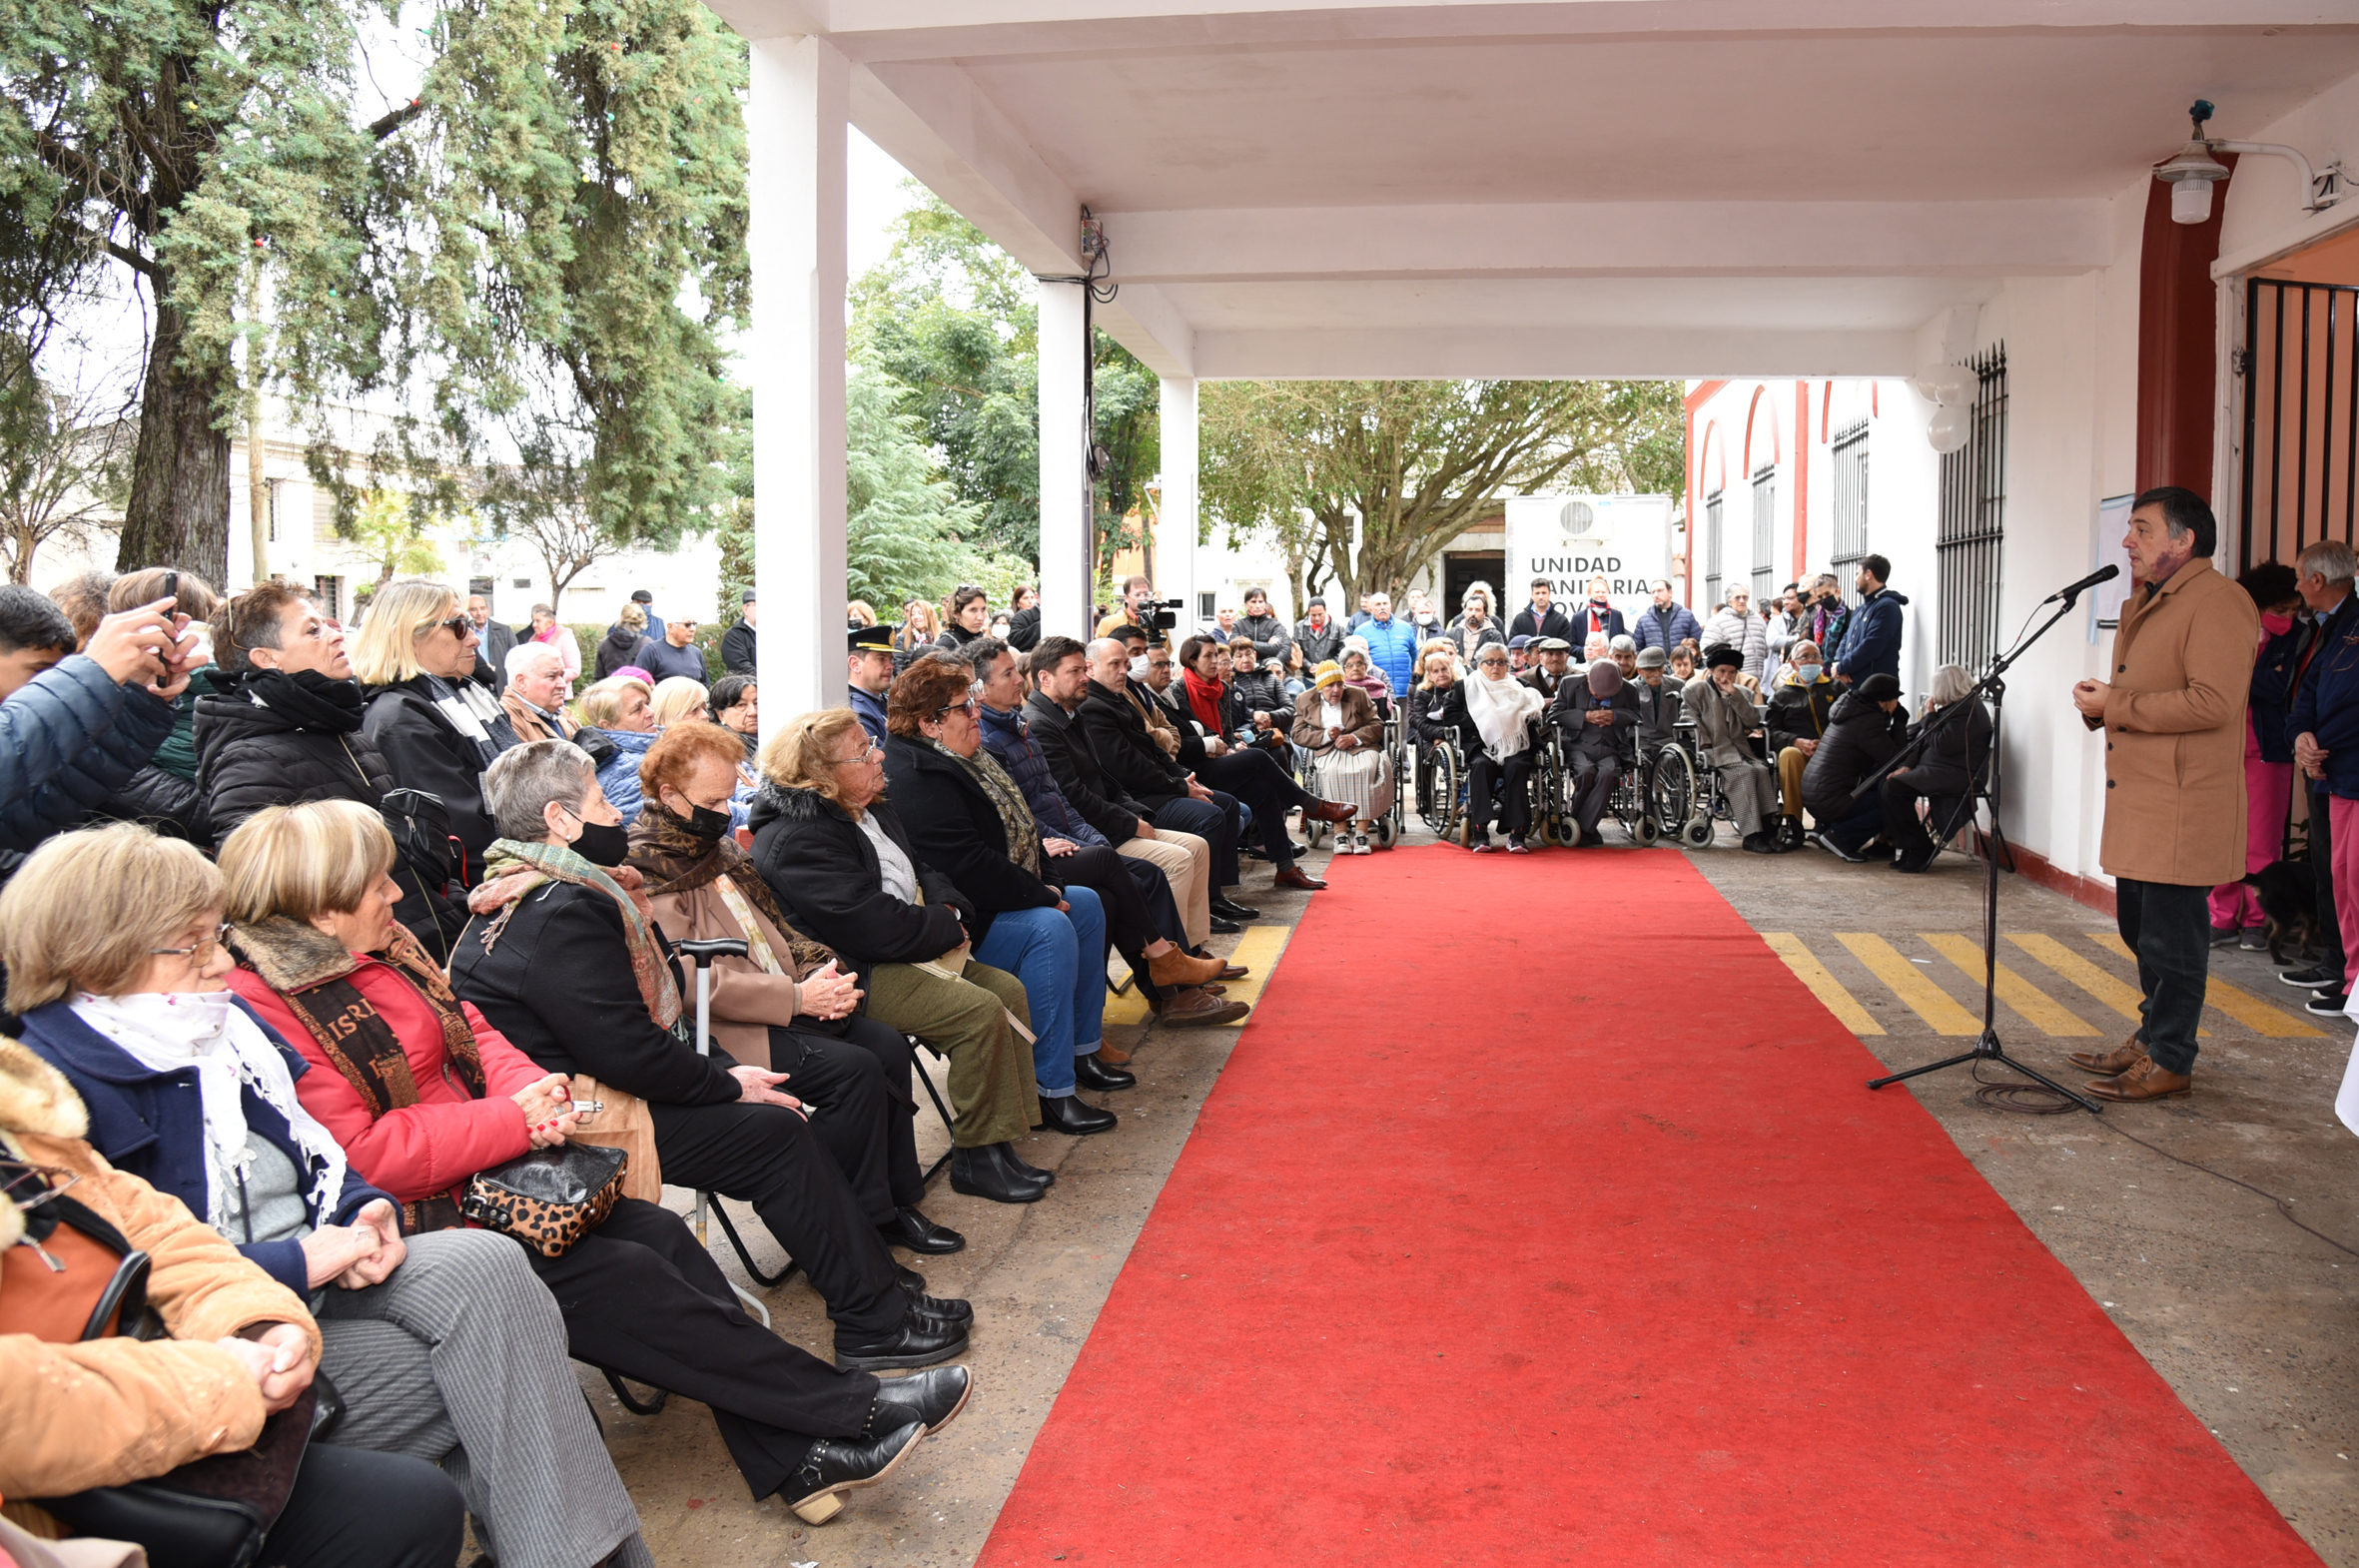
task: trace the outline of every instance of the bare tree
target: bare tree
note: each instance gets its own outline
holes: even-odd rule
[[[548,602],[553,612],[561,609],[561,595],[568,585],[597,561],[624,553],[629,546],[595,523],[583,492],[583,470],[578,464],[554,458],[546,446],[528,450],[528,461],[492,471],[479,498],[498,535],[525,540],[540,557],[550,586]]]
[[[137,436],[136,421],[121,417],[113,399],[88,387],[60,388],[33,375],[28,363],[0,383],[0,554],[5,556],[8,581],[29,582],[37,550],[54,539],[86,547],[111,518],[120,518]]]

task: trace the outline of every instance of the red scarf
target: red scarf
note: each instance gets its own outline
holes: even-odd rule
[[[1183,669],[1184,688],[1189,708],[1196,719],[1211,734],[1217,736],[1224,733],[1222,702],[1226,687],[1221,682],[1204,680],[1193,669]]]

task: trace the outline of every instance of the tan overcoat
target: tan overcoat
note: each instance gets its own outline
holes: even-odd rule
[[[2247,593],[2200,556],[2182,567],[2152,593],[2133,587],[2114,639],[2104,729],[2106,789],[2100,864],[2113,877],[2182,885],[2215,886],[2243,875],[2246,842],[2244,760],[2245,725],[2259,615]]]

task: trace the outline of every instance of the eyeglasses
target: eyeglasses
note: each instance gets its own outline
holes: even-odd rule
[[[200,967],[211,960],[216,949],[228,941],[232,928],[226,921],[214,935],[185,948],[162,948],[146,950],[152,956],[173,956],[191,960]]]
[[[883,755],[883,748],[872,741],[863,750],[848,757],[835,759],[834,766],[848,766],[871,761]]]
[[[936,712],[935,719],[943,719],[955,712],[962,712],[971,717],[977,715],[979,704],[975,696],[971,695],[963,701],[949,704]]]

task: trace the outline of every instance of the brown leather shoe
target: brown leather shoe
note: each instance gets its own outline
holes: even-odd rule
[[[2142,1103],[2191,1094],[2191,1076],[2161,1070],[2150,1058],[2142,1057],[2138,1063],[2119,1075],[2086,1085],[2087,1092],[2098,1099],[2122,1103]]]
[[[1133,1054],[1109,1042],[1102,1042],[1100,1048],[1095,1054],[1101,1063],[1109,1066],[1120,1067],[1129,1064],[1133,1059]]]
[[[2106,1052],[2075,1052],[2068,1054],[2067,1060],[2077,1069],[2102,1077],[2115,1077],[2127,1071],[2146,1056],[2146,1047],[2133,1036],[2125,1040],[2121,1046]]]
[[[1302,809],[1306,821],[1319,821],[1340,823],[1352,821],[1356,814],[1354,808],[1346,802],[1321,800]]]
[[[1232,1024],[1244,1018],[1250,1012],[1249,1005],[1212,996],[1201,988],[1189,988],[1167,995],[1157,1020],[1164,1026],[1177,1028],[1217,1027]]]
[[[1174,946],[1161,955],[1151,956],[1148,963],[1150,977],[1158,988],[1174,988],[1199,985],[1218,976],[1224,967],[1224,962],[1216,958],[1198,959]]]
[[[1291,888],[1307,891],[1321,891],[1328,885],[1325,881],[1311,877],[1297,866],[1292,866],[1273,875],[1273,886]]]
[[[1248,967],[1230,963],[1224,963],[1221,973],[1215,978],[1220,981],[1238,980],[1246,977],[1249,973]]]

